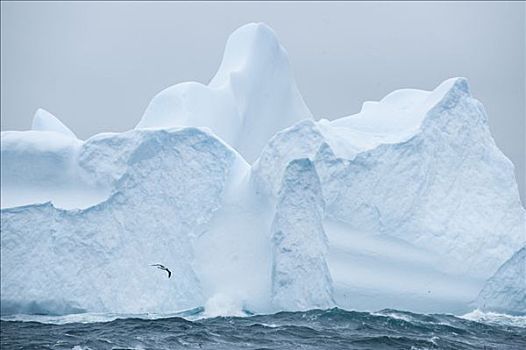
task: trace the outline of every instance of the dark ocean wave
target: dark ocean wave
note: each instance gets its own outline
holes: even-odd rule
[[[1,320],[1,349],[180,349],[184,348],[207,349],[414,349],[526,349],[526,328],[503,322],[480,322],[443,314],[425,315],[394,310],[384,310],[374,313],[347,311],[335,308],[330,310],[313,310],[305,312],[282,312],[271,315],[257,315],[249,317],[224,317],[190,320],[178,317],[152,319],[136,318],[124,318],[105,322],[52,324],[48,323]]]

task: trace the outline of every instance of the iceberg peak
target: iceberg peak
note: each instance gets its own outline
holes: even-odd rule
[[[50,131],[60,133],[70,137],[77,138],[75,134],[57,118],[53,115],[44,109],[40,108],[35,112],[32,124],[32,130],[39,131]]]
[[[233,72],[239,72],[248,68],[261,68],[265,65],[282,64],[288,65],[288,60],[284,48],[281,46],[277,37],[273,30],[264,23],[250,23],[239,28],[230,35],[227,41],[222,61],[217,73],[212,79],[209,86],[218,87],[227,83]]]
[[[451,78],[445,81],[436,88],[431,96],[428,106],[437,108],[442,108],[446,109],[450,108],[456,104],[461,98],[471,97],[471,93],[467,79],[462,77],[458,77],[454,78]]]
[[[305,103],[296,85],[285,50],[280,44],[274,32],[266,25],[253,23],[241,27],[232,33],[227,42],[220,67],[208,86],[193,82],[180,83],[163,90],[153,98],[136,128],[164,128],[188,126],[210,128],[214,134],[236,149],[249,163],[255,161],[266,143],[275,133],[303,119],[312,119],[312,115]]]

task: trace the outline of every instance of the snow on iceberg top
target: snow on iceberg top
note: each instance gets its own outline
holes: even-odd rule
[[[230,83],[232,73],[245,71],[245,72],[254,74],[254,79],[262,79],[256,76],[263,69],[268,69],[277,64],[284,65],[288,65],[285,49],[281,46],[277,37],[273,30],[264,23],[250,23],[239,28],[230,35],[227,41],[222,61],[220,66],[216,74],[209,83],[209,87],[220,87]]]
[[[356,114],[331,121],[321,120],[320,127],[325,136],[331,141],[331,145],[336,151],[340,150],[342,155],[350,156],[348,152],[337,145],[344,143],[352,145],[353,154],[357,150],[363,151],[374,148],[381,144],[391,144],[405,141],[419,132],[430,111],[435,108],[447,108],[451,99],[457,99],[462,96],[470,96],[469,87],[465,78],[449,78],[432,91],[413,89],[400,89],[392,92],[379,101],[368,101],[364,103],[361,111]]]
[[[85,209],[107,200],[115,189],[117,183],[126,172],[132,155],[136,153],[141,156],[163,152],[162,143],[158,144],[151,140],[165,139],[172,135],[185,135],[190,143],[195,138],[201,137],[203,141],[201,148],[208,147],[214,148],[220,145],[236,157],[240,171],[249,167],[238,153],[227,144],[210,133],[207,129],[191,128],[173,128],[160,130],[132,130],[121,133],[102,133],[95,135],[84,141],[52,131],[29,130],[25,131],[2,131],[1,136],[1,184],[2,188],[1,209],[41,203],[52,202],[54,207],[62,209]],[[148,143],[155,144],[159,148],[148,148]]]
[[[32,130],[39,131],[48,131],[60,133],[70,137],[77,138],[75,134],[58,119],[46,110],[39,108],[36,112],[33,119],[32,126]]]
[[[181,83],[165,89],[153,98],[136,128],[161,128],[183,126],[208,127],[217,135],[237,150],[249,162],[254,161],[267,141],[278,131],[285,128],[302,119],[313,119],[298,90],[290,68],[286,51],[280,44],[274,32],[267,25],[251,23],[240,27],[228,39],[220,68],[208,86],[194,82]]]
[[[275,134],[263,149],[260,157],[254,166],[258,171],[262,170],[260,163],[270,163],[274,169],[283,169],[290,160],[296,158],[309,157],[313,159],[323,143],[327,144],[336,157],[352,160],[356,155],[376,148],[382,145],[403,143],[423,131],[424,127],[444,111],[453,107],[458,100],[471,98],[466,78],[452,78],[445,81],[432,91],[409,89],[396,90],[378,102],[365,102],[361,112],[357,114],[331,121],[324,119],[317,122],[309,120],[299,122]],[[279,154],[285,156],[283,165],[276,166],[276,157],[280,158]],[[278,171],[276,175],[279,180],[282,172]]]
[[[293,78],[285,49],[281,46],[273,30],[266,25],[251,23],[238,28],[228,39],[220,68],[208,86],[195,82],[189,82],[175,85],[159,93],[151,102],[136,129],[149,128],[170,129],[174,127],[206,127],[250,162],[255,161],[270,138],[280,131],[303,120],[314,125],[338,156],[351,159],[359,152],[377,147],[382,144],[403,142],[418,132],[429,111],[439,105],[446,106],[449,96],[456,97],[469,94],[466,81],[462,78],[449,79],[431,92],[413,89],[396,90],[378,102],[366,102],[360,113],[332,121],[322,120],[316,124],[304,103]],[[19,169],[40,167],[39,174],[17,174],[3,170],[2,178],[9,181],[3,183],[2,207],[31,203],[33,196],[29,193],[23,201],[11,200],[5,193],[11,186],[15,195],[20,192],[20,186],[14,187],[8,184],[21,184],[23,179],[41,178],[53,173],[49,180],[56,184],[67,183],[71,186],[78,182],[79,173],[86,178],[85,169],[80,172],[75,164],[85,145],[96,144],[100,137],[107,139],[106,134],[95,135],[85,142],[77,139],[72,131],[47,111],[40,109],[35,114],[32,131],[16,132],[2,132],[2,154],[6,160],[16,160]],[[56,197],[46,192],[37,201],[50,200]],[[100,169],[89,169],[97,178]],[[117,141],[123,139],[116,134],[111,140]],[[103,157],[104,153],[101,149],[98,156]],[[105,195],[96,195],[97,201]],[[30,192],[37,193],[37,187]],[[303,144],[309,143],[303,139]]]

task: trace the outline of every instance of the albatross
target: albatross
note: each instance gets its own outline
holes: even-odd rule
[[[163,265],[159,264],[152,264],[151,266],[157,267],[158,269],[166,271],[168,274],[168,278],[172,277],[171,276],[171,271]]]

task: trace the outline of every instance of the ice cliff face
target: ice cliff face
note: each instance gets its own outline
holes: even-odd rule
[[[1,276],[2,308],[6,311],[46,312],[59,313],[63,310],[85,310],[97,312],[167,312],[205,304],[199,282],[192,267],[193,253],[190,241],[209,220],[220,205],[229,170],[235,159],[234,153],[214,137],[197,129],[188,128],[183,130],[133,131],[120,135],[101,136],[82,145],[80,152],[80,166],[90,168],[90,159],[96,159],[96,164],[102,164],[105,154],[120,154],[122,158],[114,156],[113,173],[122,175],[114,183],[112,193],[108,199],[85,210],[61,210],[48,203],[2,210],[2,263]],[[149,265],[161,262],[172,270],[173,278],[168,280],[165,273]],[[101,144],[105,144],[104,152],[97,157]],[[129,143],[122,142],[122,138],[135,140]]]
[[[439,252],[454,269],[484,278],[499,267],[504,256],[509,256],[524,240],[525,215],[519,199],[511,162],[499,151],[490,135],[486,115],[480,103],[471,96],[466,81],[460,78],[447,81],[431,93],[407,91],[397,98],[397,107],[412,101],[417,105],[414,112],[409,108],[402,127],[397,123],[390,129],[384,121],[389,116],[384,110],[394,109],[391,95],[375,106],[377,111],[371,112],[367,104],[359,115],[333,121],[301,122],[277,134],[265,148],[254,168],[253,177],[261,192],[275,197],[285,166],[294,158],[307,157],[313,160],[321,180],[323,194],[327,204],[327,216],[348,223],[353,229],[391,235],[421,247]]]
[[[365,102],[361,113],[332,121],[313,121],[295,85],[285,53],[271,29],[261,24],[250,24],[239,29],[229,38],[221,66],[209,85],[185,83],[168,88],[153,99],[136,129],[122,133],[103,133],[82,141],[49,112],[37,110],[31,131],[2,131],[1,144],[2,209],[1,222],[1,290],[2,312],[66,313],[75,312],[168,312],[203,306],[207,315],[243,314],[244,310],[267,312],[336,306],[358,309],[402,308],[422,312],[466,312],[487,279],[525,243],[525,212],[520,202],[512,166],[492,140],[483,106],[472,97],[465,78],[449,79],[432,91],[408,89],[394,91],[379,102]],[[512,276],[521,272],[519,263],[507,263],[490,280],[479,298],[491,298],[491,308],[519,312],[525,308]],[[160,263],[172,269],[173,278],[149,265]]]
[[[519,314],[526,315],[526,246],[518,251],[500,267],[496,273],[487,281],[476,300],[476,306],[484,311],[494,311],[504,313]]]
[[[209,127],[216,134],[241,153],[246,160],[251,162],[256,159],[264,145],[273,134],[299,120],[312,117],[297,88],[290,67],[285,49],[280,45],[273,31],[266,24],[248,24],[235,31],[228,39],[220,68],[208,86],[195,82],[181,83],[168,88],[153,98],[137,128],[181,126]]]
[[[333,305],[332,294],[332,281],[325,258],[327,250],[327,239],[322,224],[324,212],[324,206],[319,179],[312,163],[307,159],[298,159],[290,162],[285,171],[277,204],[275,217],[271,228],[272,236],[272,301],[279,310],[305,310],[311,308],[327,308]]]

